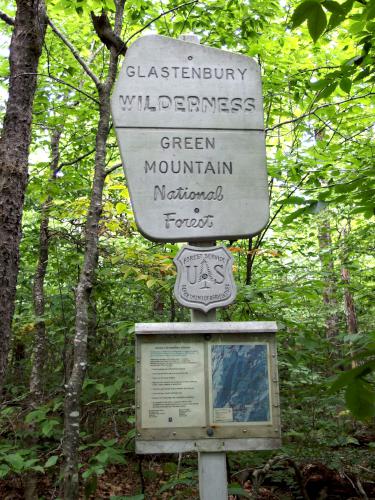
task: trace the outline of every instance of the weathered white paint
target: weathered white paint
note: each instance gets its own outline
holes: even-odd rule
[[[184,126],[193,129],[264,130],[263,117],[260,68],[254,59],[245,56],[198,44],[156,35],[142,36],[130,46],[128,50],[112,96],[112,113],[116,127],[125,127],[180,128]],[[216,98],[214,106],[210,106],[208,99]],[[199,101],[187,98],[197,97]]]
[[[257,333],[268,333],[277,332],[277,323],[272,321],[228,322],[223,322],[211,321],[208,323],[203,322],[202,320],[205,314],[201,314],[199,322],[195,323],[186,322],[174,323],[137,323],[135,326],[135,332],[138,334],[183,334],[206,333],[244,333],[248,332]]]
[[[154,35],[140,38],[129,48],[112,97],[112,113],[137,224],[141,232],[150,239],[165,241],[199,241],[223,238],[232,239],[257,233],[266,225],[269,215],[260,70],[256,62],[248,57],[184,41]]]
[[[226,454],[214,452],[211,453],[203,452],[198,453],[199,471],[199,484],[200,500],[227,500],[228,496],[226,459]]]
[[[229,439],[221,440],[217,439],[191,440],[161,441],[163,440],[153,441],[148,441],[136,440],[136,453],[142,454],[172,453],[202,451],[213,452],[271,450],[281,447],[281,440],[278,436],[277,438],[259,438]]]

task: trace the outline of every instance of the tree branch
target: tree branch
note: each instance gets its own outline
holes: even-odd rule
[[[35,75],[46,78],[49,78],[57,82],[67,86],[82,94],[93,101],[97,104],[99,104],[99,101],[91,95],[60,78],[52,76],[51,74],[39,73],[18,73],[17,77],[25,75]],[[6,79],[8,78],[4,78],[4,80]]]
[[[105,175],[106,176],[107,176],[117,169],[122,166],[122,162],[121,162],[119,163],[118,163],[106,170]]]
[[[345,142],[352,140],[355,137],[373,128],[373,123],[370,123],[372,124],[367,127],[366,127],[358,132],[348,137],[344,140],[339,143],[339,145],[341,145]],[[358,142],[357,140],[356,142]]]
[[[363,179],[367,178],[367,175],[361,175],[357,177],[356,178],[349,181],[340,183],[340,182],[328,184],[313,188],[306,188],[308,189],[300,188],[305,192],[311,192],[319,190],[328,189],[332,188],[332,187],[349,185],[353,183],[357,182],[361,179]]]
[[[104,85],[110,93],[113,86],[116,76],[118,66],[118,62],[120,53],[119,50],[121,51],[126,50],[126,43],[123,43],[118,49],[112,46],[110,49],[110,56],[108,68],[107,77]],[[113,33],[122,43],[122,41],[120,37],[123,21],[124,8],[126,0],[116,0],[116,9],[114,26]]]
[[[200,1],[198,0],[192,0],[178,5],[164,12],[163,12],[156,17],[150,21],[144,26],[131,35],[124,43],[125,46],[127,46],[128,42],[138,34],[142,32],[159,19],[166,15],[179,9],[185,6],[197,3]]]
[[[95,98],[89,94],[84,91],[65,81],[60,78],[52,76],[53,75],[47,74],[49,75],[43,74],[38,74],[41,76],[48,78],[50,78],[55,81],[62,84],[67,86],[80,93],[93,101],[97,104],[99,105],[99,101]]]
[[[12,26],[14,26],[15,22],[13,18],[12,18],[2,11],[0,11],[0,19],[1,19],[9,25]]]
[[[346,137],[340,132],[339,132],[338,128],[336,129],[333,128],[329,123],[324,120],[316,113],[314,113],[314,114],[318,120],[322,122],[327,128],[333,132],[333,134],[329,142],[330,143],[332,139],[335,134],[339,135],[342,139],[346,140]],[[358,142],[357,140],[356,142]]]
[[[252,250],[254,252],[251,258],[250,266],[250,273],[254,263],[256,255],[256,251],[260,246],[267,232],[278,215],[284,207],[286,200],[288,200],[303,183],[310,174],[309,172],[304,175],[298,184],[289,192],[284,201],[278,208],[270,219],[262,232],[258,235],[254,246]]]
[[[74,57],[81,66],[86,73],[93,81],[98,89],[101,85],[101,83],[95,74],[91,70],[81,56],[77,50],[72,44],[65,36],[62,32],[60,32],[50,19],[47,16],[47,22],[52,30],[69,49]]]
[[[265,129],[266,133],[274,130],[285,125],[297,122],[305,118],[314,114],[321,109],[331,106],[339,105],[356,100],[365,98],[375,94],[374,92],[368,92],[368,93],[360,96],[354,97],[349,98],[338,102],[327,103],[317,107],[305,113],[300,116],[286,121]]]
[[[73,160],[68,162],[62,162],[56,170],[55,173],[57,173],[65,166],[69,166],[79,162],[89,156],[95,152],[95,148]]]

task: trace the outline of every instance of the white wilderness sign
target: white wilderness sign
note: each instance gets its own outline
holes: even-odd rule
[[[265,156],[263,113],[260,70],[256,62],[248,57],[192,43],[160,36],[154,35],[140,38],[128,49],[112,98],[112,113],[137,225],[142,233],[149,239],[163,241],[195,241],[238,238],[258,233],[267,223],[269,211]]]

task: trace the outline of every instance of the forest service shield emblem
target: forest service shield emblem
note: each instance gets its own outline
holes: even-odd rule
[[[234,282],[232,270],[233,258],[229,251],[224,246],[212,247],[196,247],[188,245],[183,247],[174,259],[177,269],[177,278],[174,290],[177,301],[184,306],[196,309],[200,309],[206,313],[211,309],[226,306],[233,302],[236,296],[236,287]]]

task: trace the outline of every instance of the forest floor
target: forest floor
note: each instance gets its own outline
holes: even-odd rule
[[[275,500],[279,499],[288,500],[305,498],[310,500],[375,499],[375,472],[371,467],[371,458],[366,459],[366,453],[356,464],[355,470],[363,472],[359,475],[354,473],[354,469],[336,470],[318,461],[297,462],[285,456],[279,455],[263,462],[263,467],[245,467],[239,470],[238,455],[242,455],[241,461],[246,461],[246,453],[230,456],[231,475],[229,479],[231,486],[229,499],[252,498]],[[86,492],[83,488],[80,499],[102,499],[123,500],[131,498],[135,500],[198,499],[196,460],[195,455],[185,454],[179,463],[177,455],[137,457],[129,453],[126,464],[117,464],[108,466],[104,474],[86,484]],[[25,498],[22,480],[18,475],[0,481],[0,500],[20,500]],[[54,474],[44,475],[40,474],[38,478],[38,500],[47,500],[59,498],[57,469]],[[254,481],[254,471],[258,479]],[[239,495],[241,487],[244,495]],[[92,494],[89,489],[96,489]],[[339,452],[346,453],[347,449]],[[361,466],[360,461],[366,464]]]

